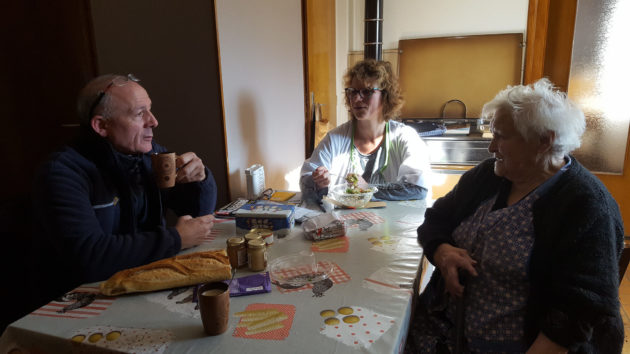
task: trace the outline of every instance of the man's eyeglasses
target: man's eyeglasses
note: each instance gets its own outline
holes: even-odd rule
[[[361,99],[368,99],[372,96],[374,92],[378,91],[382,91],[382,89],[378,88],[367,88],[361,89],[349,88],[345,88],[345,92],[346,96],[350,99],[353,99],[358,93]]]
[[[99,104],[100,104],[108,90],[113,86],[123,86],[130,81],[137,82],[141,81],[136,76],[131,73],[123,77],[117,77],[108,84],[105,89],[99,92],[98,96],[92,105],[89,113],[91,118],[94,114],[94,111]]]

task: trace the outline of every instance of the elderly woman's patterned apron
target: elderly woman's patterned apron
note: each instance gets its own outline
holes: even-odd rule
[[[468,278],[465,293],[465,335],[467,348],[472,352],[487,353],[491,352],[502,353],[525,352],[527,348],[523,342],[524,330],[524,311],[529,291],[529,285],[527,276],[528,260],[534,242],[532,206],[539,196],[536,190],[517,203],[492,211],[497,196],[482,203],[473,215],[464,220],[455,230],[452,235],[458,247],[466,249],[473,259],[477,261],[476,269],[479,276]],[[430,315],[422,318],[422,322],[413,326],[417,350],[422,353],[440,352],[439,347],[452,351],[454,346],[455,302],[448,298],[441,316]]]

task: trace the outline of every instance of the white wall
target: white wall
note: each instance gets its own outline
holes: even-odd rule
[[[383,49],[398,49],[398,41],[402,39],[500,33],[522,33],[526,35],[528,0],[383,0]],[[337,92],[342,92],[341,81],[347,66],[347,51],[363,51],[364,31],[365,0],[337,0],[336,8],[337,22]],[[348,119],[343,99],[338,99],[337,116],[337,123],[342,124]]]
[[[385,0],[383,7],[383,49],[397,49],[399,39],[464,35],[502,33],[514,33],[525,32],[527,21],[528,0],[393,0]],[[363,50],[364,30],[364,0],[344,0],[352,2],[352,23],[356,26],[350,41],[350,51]]]
[[[245,169],[256,162],[264,165],[267,186],[276,189],[298,189],[298,173],[304,158],[304,93],[301,14],[300,0],[266,0],[262,1],[240,0],[217,0],[216,4],[224,104],[231,198],[246,197]]]

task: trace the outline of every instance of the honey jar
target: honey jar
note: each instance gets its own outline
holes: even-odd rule
[[[265,242],[267,246],[271,246],[273,244],[274,240],[274,236],[273,231],[269,229],[259,228],[254,228],[250,230],[250,233],[255,233],[261,236],[262,238]]]
[[[245,242],[247,246],[251,240],[262,240],[262,235],[261,237],[258,233],[254,233],[250,232],[251,233],[246,234],[244,238],[245,238]]]
[[[249,269],[252,271],[262,271],[266,269],[267,263],[266,246],[265,242],[261,239],[256,239],[248,242],[247,252],[248,258]]]
[[[241,268],[247,265],[247,250],[244,238],[240,237],[232,237],[227,240],[227,251],[230,262],[231,267],[235,269]]]

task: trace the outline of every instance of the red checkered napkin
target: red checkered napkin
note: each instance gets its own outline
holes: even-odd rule
[[[244,316],[239,320],[239,324],[233,333],[233,337],[238,337],[254,339],[279,340],[282,340],[288,337],[292,324],[294,316],[296,310],[294,305],[282,304],[271,304],[255,303],[247,306],[244,312],[253,312],[263,310],[276,310],[284,314],[286,318],[278,322],[279,324],[275,326],[270,326],[270,330],[265,330],[264,328],[257,330],[250,330],[255,334],[248,334],[248,328],[240,325],[248,318]]]
[[[347,236],[341,236],[343,237],[334,238],[338,240],[339,240],[339,246],[334,248],[320,248],[320,247],[317,242],[313,242],[311,248],[312,252],[318,252],[339,253],[343,253],[348,251],[349,249],[349,240]],[[330,240],[334,240],[332,239],[327,239]]]
[[[211,230],[210,234],[204,237],[202,243],[209,243],[213,241],[217,236],[221,234],[221,231],[219,230],[214,229],[212,230]]]
[[[321,269],[332,269],[331,273],[329,274],[329,278],[336,284],[344,283],[350,281],[350,276],[341,269],[336,263],[327,261],[319,261],[318,264],[318,268],[321,267]],[[309,283],[299,288],[291,289],[286,289],[276,286],[279,292],[284,293],[288,293],[297,292],[305,290],[312,289],[313,285]],[[294,269],[287,269],[280,272],[283,275],[288,278],[299,275],[304,274],[304,271],[296,268]]]
[[[53,301],[32,312],[30,315],[76,319],[81,319],[93,317],[100,315],[104,311],[115,301],[116,297],[109,297],[99,298],[97,297],[92,303],[86,306],[65,312],[61,313],[59,311],[67,306],[72,304],[74,301],[62,301],[64,302]],[[83,292],[100,294],[100,291],[98,287],[80,286],[71,292]]]
[[[346,220],[357,219],[355,220],[365,219],[369,221],[373,224],[379,224],[384,222],[385,220],[374,212],[364,211],[360,212],[355,212],[347,214],[341,215],[338,217],[342,220]],[[358,227],[358,224],[348,225],[348,226],[353,228]]]

